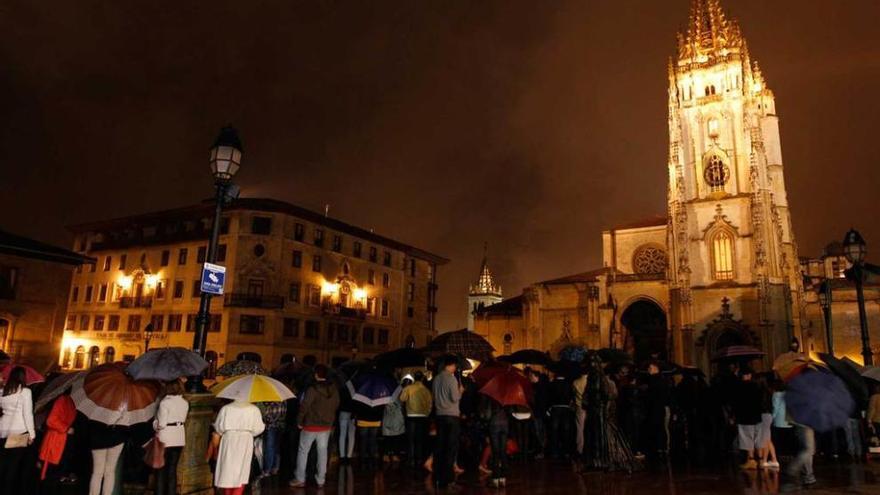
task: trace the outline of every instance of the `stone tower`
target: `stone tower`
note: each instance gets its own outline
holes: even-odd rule
[[[670,326],[676,360],[685,364],[705,364],[717,348],[738,343],[761,347],[770,358],[786,349],[791,336],[800,336],[801,281],[798,272],[798,260],[785,186],[779,128],[774,97],[756,61],[751,59],[746,42],[737,23],[727,18],[718,0],[693,0],[687,31],[678,34],[678,53],[669,63],[669,96],[668,227],[670,303]],[[741,325],[717,332],[710,324],[720,314],[724,297],[730,299],[729,312]]]
[[[468,324],[467,328],[472,331],[474,330],[474,314],[479,309],[502,301],[502,291],[500,286],[496,284],[488,267],[487,254],[487,249],[484,247],[484,254],[480,271],[479,277],[475,283],[470,286],[468,297]]]

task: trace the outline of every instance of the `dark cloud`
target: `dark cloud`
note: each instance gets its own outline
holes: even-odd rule
[[[231,121],[241,128],[247,153],[240,181],[247,196],[269,195],[319,209],[329,203],[334,216],[446,255],[454,262],[441,271],[441,327],[464,325],[466,286],[476,275],[484,241],[489,241],[493,267],[509,295],[526,283],[595,267],[601,263],[600,232],[604,227],[665,211],[666,115],[666,60],[674,52],[674,35],[687,21],[688,0],[428,1],[304,1],[123,3],[87,1],[73,2],[6,2],[0,16],[0,124],[2,224],[7,228],[45,240],[67,243],[65,224],[191,203],[210,194],[205,152],[219,126]],[[869,242],[880,243],[880,228],[870,219],[880,172],[872,146],[880,104],[872,95],[880,83],[880,3],[874,1],[728,0],[722,2],[739,22],[777,97],[790,202],[802,254],[814,254],[852,224],[862,229]]]

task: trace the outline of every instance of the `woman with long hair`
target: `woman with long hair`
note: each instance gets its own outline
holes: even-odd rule
[[[11,371],[0,396],[0,408],[2,412],[0,419],[0,486],[9,493],[27,493],[26,480],[32,474],[33,465],[28,465],[32,450],[30,447],[35,438],[35,433],[33,411],[33,402],[31,390],[26,386],[26,373],[23,367],[15,367]]]
[[[156,495],[177,494],[177,467],[185,442],[186,435],[184,426],[188,414],[189,404],[183,396],[183,387],[179,379],[165,384],[164,396],[159,403],[153,427],[159,440],[164,444],[164,466],[158,470],[156,480]]]

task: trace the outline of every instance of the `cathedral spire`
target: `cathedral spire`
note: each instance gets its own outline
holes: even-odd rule
[[[718,0],[692,0],[691,10],[686,35],[679,35],[679,60],[722,56],[731,50],[741,48],[742,38],[738,25],[728,20]]]
[[[484,255],[482,261],[479,277],[475,283],[471,285],[470,292],[471,295],[479,295],[484,294],[501,296],[501,288],[494,280],[488,265],[488,243],[484,243]]]

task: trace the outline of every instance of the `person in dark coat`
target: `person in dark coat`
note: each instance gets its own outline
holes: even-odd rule
[[[544,456],[546,441],[545,432],[545,421],[549,399],[549,384],[546,376],[532,369],[526,370],[527,376],[532,384],[533,392],[531,422],[531,430],[534,440],[535,450],[534,459],[542,459]]]
[[[732,407],[737,426],[738,441],[739,449],[746,452],[746,462],[740,466],[744,469],[754,469],[758,468],[759,451],[761,447],[760,430],[765,401],[764,392],[756,381],[752,381],[753,373],[749,368],[743,368],[740,372],[740,384],[736,387]]]
[[[669,445],[669,426],[671,399],[671,390],[667,378],[660,373],[660,367],[658,363],[652,361],[648,366],[648,375],[644,398],[646,417],[646,421],[644,430],[647,442],[646,453],[651,459],[665,459],[668,453]]]
[[[553,379],[549,385],[549,419],[550,423],[548,435],[548,451],[553,458],[560,458],[569,456],[573,450],[572,442],[574,438],[575,414],[572,408],[572,404],[574,393],[571,383],[561,371],[554,374]]]
[[[590,357],[590,369],[584,398],[587,412],[586,419],[586,440],[584,452],[584,467],[588,469],[609,471],[620,470],[631,472],[639,466],[639,462],[635,458],[628,442],[614,420],[615,415],[614,406],[616,398],[616,385],[605,375],[600,357],[595,354]]]

